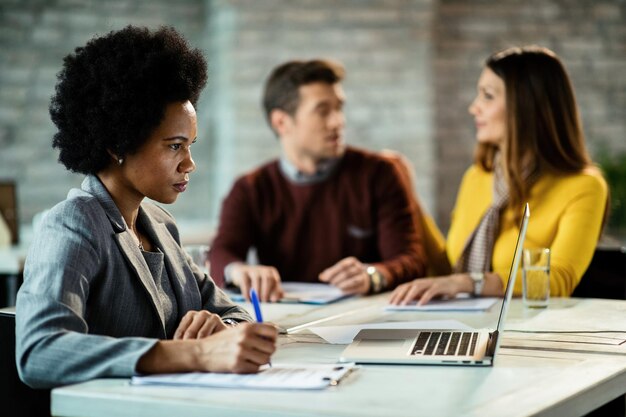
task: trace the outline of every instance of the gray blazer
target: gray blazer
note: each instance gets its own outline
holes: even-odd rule
[[[127,377],[133,375],[139,358],[159,340],[166,338],[164,313],[161,308],[154,279],[133,237],[127,230],[121,214],[106,189],[96,176],[87,176],[79,189],[71,189],[66,200],[58,204],[45,215],[27,255],[24,273],[24,282],[18,293],[16,307],[16,362],[21,379],[31,387],[46,388],[102,377]],[[151,240],[164,254],[164,261],[177,302],[179,319],[189,310],[206,309],[223,317],[248,321],[252,320],[245,310],[230,302],[229,298],[196,266],[182,249],[177,228],[170,214],[154,204],[144,203],[140,209],[138,219]]]

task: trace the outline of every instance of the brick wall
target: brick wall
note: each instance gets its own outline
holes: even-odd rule
[[[602,147],[626,152],[626,2],[613,0],[593,0],[559,1],[529,0],[522,2],[514,0],[490,1],[441,0],[436,3],[434,47],[434,69],[436,90],[435,119],[438,162],[437,171],[437,217],[442,228],[447,229],[458,185],[462,175],[471,162],[475,130],[467,109],[475,94],[477,81],[485,59],[493,52],[510,46],[534,43],[549,47],[561,57],[572,78],[590,151],[595,156]]]
[[[287,59],[324,56],[339,60],[346,66],[347,136],[349,143],[374,149],[391,148],[405,153],[417,168],[419,193],[445,231],[461,174],[471,162],[474,134],[472,121],[467,112],[484,59],[494,50],[515,44],[540,43],[553,49],[562,57],[571,74],[576,89],[590,147],[594,153],[603,146],[626,150],[626,3],[619,0],[540,1],[382,0],[191,0],[171,2],[163,0],[0,0],[0,177],[18,178],[21,221],[26,222],[37,212],[63,199],[69,187],[79,185],[81,177],[64,171],[49,143],[54,132],[47,109],[62,57],[96,33],[105,33],[130,23],[153,26],[173,24],[209,57],[210,80],[199,106],[199,140],[193,151],[198,168],[188,191],[170,209],[178,219],[215,221],[222,198],[235,176],[279,154],[279,146],[263,119],[260,105],[261,85],[271,69]]]
[[[56,83],[56,74],[61,69],[62,58],[96,34],[100,34],[132,24],[156,27],[165,24],[174,25],[196,44],[203,34],[205,19],[205,5],[203,0],[183,0],[174,2],[163,0],[130,1],[126,0],[58,0],[54,1],[32,0],[0,0],[0,178],[15,178],[18,182],[19,213],[21,222],[29,222],[35,213],[50,207],[65,198],[69,188],[80,185],[83,176],[68,172],[57,160],[58,154],[50,145],[55,128],[49,118],[48,105]],[[184,206],[192,206],[193,201],[181,202],[181,214],[185,213]],[[209,144],[199,143],[197,149],[208,150]],[[208,197],[200,197],[206,204]]]
[[[414,162],[419,178],[418,187],[428,205],[433,202],[434,149],[432,144],[431,67],[431,42],[432,2],[428,0],[374,0],[366,2],[356,1],[310,0],[276,1],[223,0],[212,2],[210,44],[212,71],[211,137],[214,141],[211,163],[213,186],[211,194],[216,197],[211,206],[212,216],[218,213],[222,197],[229,189],[235,176],[279,154],[281,148],[265,122],[260,105],[263,83],[272,68],[289,59],[332,58],[343,63],[348,71],[344,86],[347,95],[346,112],[346,136],[349,143],[372,149],[390,148],[403,152]]]

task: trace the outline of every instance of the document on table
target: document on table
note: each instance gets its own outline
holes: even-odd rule
[[[626,332],[613,332],[609,331],[603,332],[574,332],[564,331],[560,332],[528,331],[521,331],[505,329],[504,333],[505,337],[512,339],[520,339],[532,341],[541,341],[563,343],[575,343],[589,345],[620,346],[624,345],[624,351],[626,354]]]
[[[345,294],[338,288],[331,285],[320,283],[283,282],[282,285],[285,295],[281,301],[288,302],[297,302],[311,304],[328,304],[350,296],[350,294]]]
[[[456,320],[432,320],[430,321],[396,322],[370,323],[351,325],[315,327],[308,328],[310,331],[316,334],[331,344],[350,344],[361,329],[412,329],[423,330],[442,329],[469,330],[472,328]]]
[[[336,287],[327,284],[321,283],[286,282],[282,282],[281,285],[285,293],[283,298],[279,301],[282,303],[298,303],[322,305],[327,304],[349,297],[351,294],[346,294]],[[244,301],[243,295],[235,293],[229,293],[232,300],[238,302]]]
[[[484,311],[488,309],[498,301],[501,299],[497,298],[476,298],[458,297],[458,298],[443,300],[432,300],[423,305],[417,305],[417,303],[413,303],[408,305],[389,305],[385,307],[385,311]]]
[[[504,330],[501,347],[505,348],[525,350],[547,350],[553,352],[565,352],[588,353],[620,355],[626,356],[626,332],[616,331],[608,331],[604,332],[600,331],[585,332],[567,331],[530,331]]]
[[[154,385],[224,388],[306,390],[316,390],[336,385],[351,372],[359,368],[353,363],[345,364],[274,364],[270,367],[264,367],[258,374],[247,374],[203,373],[199,372],[175,374],[164,374],[132,377],[131,384],[136,385]]]

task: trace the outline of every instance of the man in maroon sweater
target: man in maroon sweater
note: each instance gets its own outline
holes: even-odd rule
[[[246,298],[250,287],[254,287],[263,301],[278,301],[283,295],[281,281],[326,282],[352,294],[377,293],[425,274],[425,257],[419,227],[412,219],[410,205],[411,191],[406,188],[392,163],[377,154],[346,146],[343,135],[345,121],[343,111],[345,97],[340,83],[344,75],[343,67],[323,59],[304,62],[292,61],[276,67],[265,84],[264,105],[268,122],[276,134],[282,147],[282,158],[266,164],[239,178],[223,203],[218,231],[209,254],[212,276],[219,283],[229,283],[239,287]],[[256,248],[259,266],[244,263],[250,248]]]

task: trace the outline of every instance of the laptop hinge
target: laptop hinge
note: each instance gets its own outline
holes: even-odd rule
[[[497,341],[499,336],[499,332],[500,331],[496,330],[489,334],[489,340],[487,344],[486,352],[486,356],[489,357],[494,357],[497,344]]]

